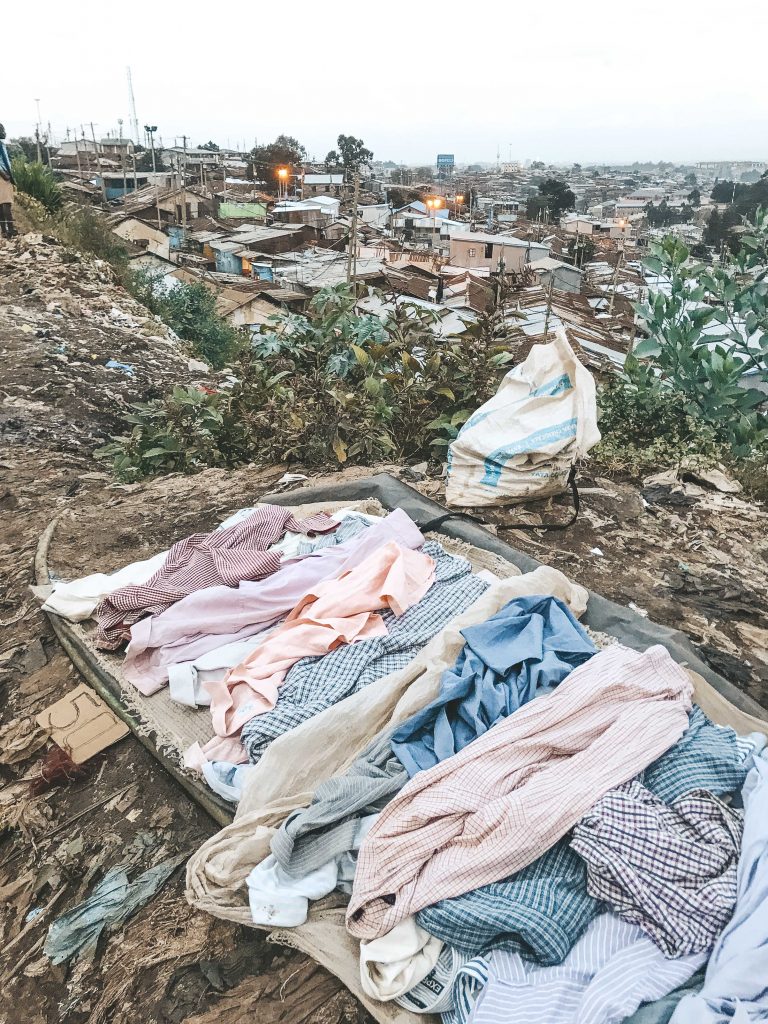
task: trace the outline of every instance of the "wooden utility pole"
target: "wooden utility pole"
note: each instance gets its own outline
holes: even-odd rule
[[[78,172],[78,178],[82,183],[82,171],[80,158],[79,147],[76,131],[75,129],[75,147],[77,164]]]
[[[356,275],[357,251],[357,233],[358,211],[359,185],[359,172],[356,171],[354,177],[354,188],[353,201],[352,220],[349,239],[347,269],[347,284],[352,283]]]
[[[624,255],[623,245],[619,250],[615,269],[612,282],[611,294],[609,304],[609,313],[612,313],[613,309],[619,272]]]
[[[549,323],[552,305],[552,296],[554,285],[554,270],[551,274],[549,287],[547,295],[547,299],[544,328],[544,334],[545,340],[549,332]]]
[[[93,122],[90,122],[91,133],[96,155],[100,179],[101,179],[101,186],[103,202],[106,204],[107,200],[106,191],[106,186],[102,166],[100,150],[96,143],[95,132]]]

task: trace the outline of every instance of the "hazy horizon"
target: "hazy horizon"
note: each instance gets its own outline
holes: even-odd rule
[[[679,0],[676,5],[649,0],[639,8],[595,0],[585,9],[559,0],[537,9],[468,12],[467,5],[449,0],[426,27],[403,0],[391,0],[382,16],[345,2],[330,15],[304,0],[292,4],[290,19],[267,15],[257,8],[232,8],[237,24],[231,27],[212,20],[210,5],[194,0],[182,6],[134,13],[129,8],[108,27],[103,4],[82,0],[73,8],[42,0],[34,7],[34,36],[30,37],[30,16],[17,6],[6,10],[0,116],[10,137],[34,134],[38,97],[43,127],[50,122],[55,140],[93,120],[97,137],[116,132],[122,117],[124,134],[131,134],[126,67],[131,66],[139,125],[156,124],[166,146],[186,133],[191,146],[212,139],[222,146],[271,142],[280,132],[298,137],[310,155],[321,160],[341,132],[362,137],[377,159],[414,165],[434,163],[437,152],[454,152],[457,163],[495,162],[498,147],[501,161],[541,160],[554,163],[613,164],[767,159],[768,97],[761,60],[745,55],[745,39],[761,39],[768,28],[768,5],[754,0],[733,0],[726,11],[712,0]]]

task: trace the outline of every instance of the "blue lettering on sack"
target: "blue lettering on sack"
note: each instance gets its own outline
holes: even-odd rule
[[[488,455],[484,461],[484,474],[480,484],[493,487],[497,486],[502,471],[506,463],[514,456],[529,451],[535,451],[547,445],[576,436],[577,418],[574,417],[559,424],[545,428],[530,435],[513,444],[498,449]]]
[[[529,395],[512,404],[510,409],[527,401],[531,398],[559,395],[572,388],[572,383],[569,375],[565,373],[545,383],[531,391]],[[457,436],[458,439],[467,431],[486,419],[494,410],[483,412],[476,412],[464,424]]]

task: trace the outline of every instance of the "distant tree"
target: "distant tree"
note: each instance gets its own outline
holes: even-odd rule
[[[756,182],[760,179],[761,175],[759,171],[754,170],[750,171],[741,172],[740,179],[741,182],[750,184]]]
[[[657,207],[652,203],[648,204],[645,209],[648,225],[652,227],[665,227],[680,223],[689,223],[693,216],[693,209],[687,205],[677,208],[670,207],[665,199],[660,203]]]
[[[721,212],[715,209],[711,213],[703,232],[703,241],[706,245],[714,247],[719,250],[724,244],[734,253],[738,251],[740,247],[738,235],[734,232],[734,228],[741,226],[741,218],[734,206],[730,205]]]
[[[331,150],[326,155],[324,161],[326,168],[337,167],[341,162],[339,154],[336,150]]]
[[[220,152],[220,147],[216,143],[211,140],[199,146],[199,148],[213,152]]]
[[[692,188],[696,187],[698,183],[696,174],[692,172],[685,175],[684,180],[685,184]]]
[[[346,172],[350,174],[359,173],[361,169],[373,160],[373,152],[365,147],[363,140],[350,135],[340,134],[337,139],[338,152]]]
[[[482,165],[478,164],[470,164],[467,169],[469,173],[477,173],[483,171]]]
[[[37,148],[35,140],[30,137],[19,137],[14,139],[10,139],[8,143],[9,155],[23,155],[28,161],[33,162],[37,160]]]
[[[153,168],[153,162],[151,150],[143,150],[136,159],[136,170],[145,173],[152,172]],[[158,172],[163,171],[168,169],[163,161],[161,151],[157,149],[155,151],[155,168]]]
[[[533,170],[542,170],[545,168],[545,164],[541,161],[533,161],[529,167]]]
[[[689,203],[694,207],[700,206],[701,199],[701,195],[700,190],[695,186],[691,191],[688,196]]]
[[[548,178],[539,185],[539,194],[528,200],[526,211],[529,219],[535,219],[542,215],[546,221],[558,221],[564,212],[574,208],[576,197],[565,181],[554,178]]]
[[[414,169],[414,179],[418,181],[432,181],[434,178],[434,171],[432,167],[426,166],[422,166]]]
[[[749,189],[749,185],[726,180],[717,180],[714,185],[710,197],[714,202],[723,203],[732,203],[744,194]]]
[[[285,167],[291,172],[306,160],[307,155],[305,147],[295,138],[281,134],[270,144],[256,147],[251,151],[250,158],[254,175],[263,180],[267,183],[268,188],[277,189],[277,172],[279,167]]]

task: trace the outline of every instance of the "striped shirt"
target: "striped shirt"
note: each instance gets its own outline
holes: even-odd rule
[[[99,647],[113,651],[130,638],[130,626],[144,616],[158,614],[193,592],[220,585],[235,587],[243,580],[259,580],[276,572],[280,566],[281,552],[267,550],[287,531],[300,533],[323,532],[336,529],[339,523],[322,513],[298,521],[288,509],[279,506],[265,505],[232,526],[209,533],[194,534],[172,546],[162,567],[142,585],[125,586],[105,598],[96,609],[95,616],[98,622],[96,642]]]
[[[439,900],[471,891],[527,866],[569,831],[602,794],[634,776],[676,742],[687,727],[693,687],[688,676],[663,647],[655,645],[642,654],[617,645],[602,651],[570,674],[553,693],[534,700],[449,759],[415,776],[383,811],[361,848],[352,897],[347,912],[347,929],[357,937],[369,939],[388,932],[400,920]]]
[[[660,998],[686,981],[706,959],[704,953],[668,960],[638,926],[625,922],[615,915],[606,913],[596,918],[561,965],[545,967],[534,965],[512,952],[495,949],[488,958],[470,962],[454,984],[455,1010],[442,1016],[444,1024],[465,1024],[470,1009],[473,1024],[569,1024],[619,1024],[642,1003]]]

